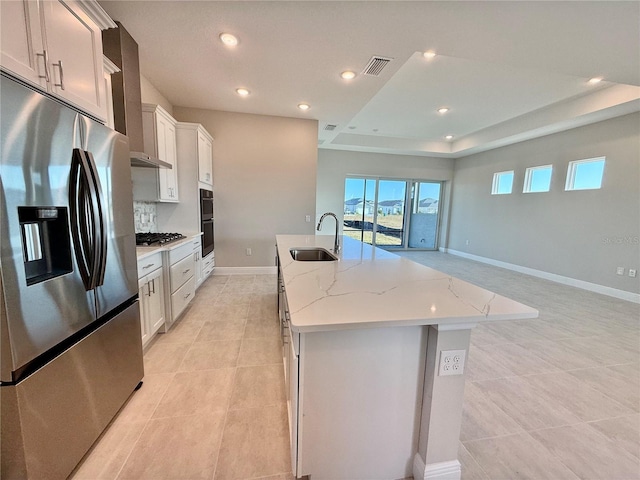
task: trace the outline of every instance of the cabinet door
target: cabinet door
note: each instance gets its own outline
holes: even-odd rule
[[[146,277],[139,279],[139,299],[142,345],[144,348],[151,339],[149,324],[148,303],[149,286],[146,280]]]
[[[85,111],[104,121],[107,116],[104,93],[102,42],[101,30],[91,18],[78,6],[77,2],[66,0],[54,0],[41,2],[44,21],[44,35],[48,53],[51,92],[65,99]]]
[[[177,179],[176,144],[176,135],[175,126],[167,119],[160,115],[156,115],[157,129],[157,148],[158,158],[172,165],[172,169],[159,169],[158,173],[159,183],[159,191],[158,200],[166,202],[178,202],[179,198],[178,194]]]
[[[290,440],[291,456],[291,465],[293,476],[297,478],[298,448],[298,412],[299,362],[299,358],[296,354],[292,335],[298,335],[291,332],[288,344],[288,354],[287,369],[288,379],[287,402],[289,417]]]
[[[0,62],[3,67],[24,79],[44,89],[47,88],[45,69],[45,53],[41,34],[40,19],[40,14],[37,2],[32,0],[24,0],[20,1],[0,1],[0,43],[1,53]]]
[[[198,132],[198,149],[199,181],[213,186],[212,169],[212,142],[204,135],[200,132]]]
[[[149,292],[148,301],[148,314],[150,331],[150,335],[154,335],[165,323],[164,294],[163,273],[162,269],[158,269],[148,276],[147,279]]]

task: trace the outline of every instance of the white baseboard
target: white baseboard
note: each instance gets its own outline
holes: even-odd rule
[[[214,270],[213,275],[256,275],[273,274],[277,274],[277,266],[251,267],[218,267],[216,266]]]
[[[454,460],[445,462],[441,462],[425,465],[419,453],[416,453],[414,457],[413,470],[413,476],[414,480],[461,480],[461,465],[458,460]]]
[[[625,291],[568,277],[500,261],[455,250],[449,249],[441,249],[443,252],[480,262],[522,273],[578,288],[636,303],[640,303],[640,294]]]

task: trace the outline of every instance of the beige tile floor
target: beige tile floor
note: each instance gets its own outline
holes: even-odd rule
[[[539,309],[539,319],[482,324],[473,330],[469,355],[459,458],[462,464],[464,480],[491,479],[573,480],[579,479],[624,480],[640,479],[640,305],[566,286],[442,253],[408,252],[403,256],[476,284]]]
[[[409,252],[404,256],[538,308],[542,314],[535,320],[483,324],[473,331],[469,355],[459,458],[463,467],[463,479],[506,479],[559,480],[590,479],[613,480],[640,479],[640,306],[445,254],[433,252]],[[290,480],[288,432],[276,308],[275,275],[213,276],[198,290],[194,303],[170,332],[160,336],[146,353],[144,387],[135,393],[74,473],[72,479],[235,479]]]

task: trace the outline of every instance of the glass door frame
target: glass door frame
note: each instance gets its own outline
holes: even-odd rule
[[[388,250],[417,251],[438,251],[439,247],[439,240],[442,215],[442,200],[444,193],[445,181],[439,180],[432,180],[409,178],[398,178],[368,175],[346,175],[343,184],[349,179],[364,180],[363,205],[363,213],[366,206],[366,184],[367,180],[374,180],[375,184],[373,216],[372,235],[371,245]],[[378,245],[376,242],[376,236],[378,228],[378,212],[379,182],[382,181],[394,181],[405,182],[405,196],[404,200],[402,245],[395,246],[391,245]],[[414,192],[414,188],[421,183],[431,183],[440,185],[438,203],[438,210],[436,224],[434,244],[434,248],[427,248],[409,247],[409,236],[411,225],[411,215],[413,210]],[[419,197],[414,200],[419,202]],[[361,237],[363,240],[363,233]]]

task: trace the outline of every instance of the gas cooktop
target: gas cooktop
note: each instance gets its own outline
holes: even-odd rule
[[[179,233],[150,233],[136,233],[136,245],[141,246],[154,246],[167,244],[167,243],[185,238],[185,236]]]

